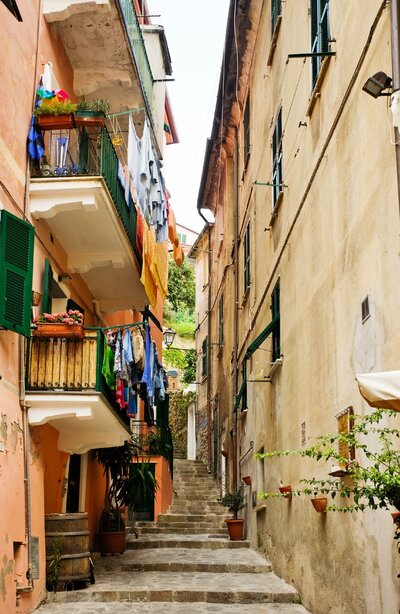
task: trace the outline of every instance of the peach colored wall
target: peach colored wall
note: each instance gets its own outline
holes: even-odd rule
[[[66,493],[66,485],[65,480],[67,464],[68,464],[69,454],[58,450],[58,442],[59,434],[57,430],[48,424],[41,427],[36,427],[42,430],[43,461],[44,465],[44,482],[45,488],[44,492],[45,508],[45,513],[62,513],[63,499]]]
[[[98,462],[93,460],[92,453],[89,457],[87,476],[86,501],[86,510],[89,516],[90,549],[96,549],[95,535],[98,531],[98,526],[101,513],[104,507],[105,483],[105,479],[103,470],[101,466]]]
[[[52,495],[51,505],[49,501],[49,489],[44,487],[44,459],[43,450],[48,436],[39,429],[31,429],[30,463],[31,515],[32,535],[39,538],[39,579],[34,581],[34,591],[22,594],[16,607],[16,581],[25,587],[28,562],[26,538],[24,441],[23,432],[23,414],[19,403],[20,337],[12,332],[0,331],[0,490],[2,497],[0,508],[0,575],[5,580],[0,582],[0,614],[7,614],[31,612],[44,597],[45,576],[44,503],[46,491],[46,506],[58,507],[57,495]],[[26,140],[30,124],[34,94],[42,68],[42,62],[52,61],[60,84],[72,94],[73,73],[61,44],[52,35],[42,16],[39,21],[40,46],[37,51],[38,18],[40,3],[29,0],[19,0],[18,4],[24,21],[20,24],[0,2],[1,43],[0,48],[0,88],[2,99],[0,107],[0,206],[21,217],[25,207],[25,192],[27,161],[26,150]],[[42,282],[43,260],[49,254],[45,244],[50,240],[44,224],[38,231],[35,243],[35,258],[34,287]],[[46,451],[47,456],[56,455],[53,441]],[[54,467],[54,475],[48,480],[53,483],[61,467]]]

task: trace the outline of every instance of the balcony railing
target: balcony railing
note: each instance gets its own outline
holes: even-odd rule
[[[107,128],[90,127],[77,129],[49,130],[44,133],[45,143],[47,156],[42,159],[41,163],[32,165],[32,177],[60,178],[60,182],[67,177],[77,177],[102,176],[104,179],[113,201],[118,216],[129,239],[132,248],[140,264],[141,257],[138,251],[136,242],[137,220],[136,209],[129,195],[127,204],[124,188],[118,176],[119,160]]]
[[[151,111],[153,86],[153,77],[149,61],[147,54],[143,37],[137,17],[134,9],[132,0],[118,0],[118,2],[125,24],[131,46],[132,52],[134,56],[139,77],[148,105],[148,110]]]
[[[32,337],[28,339],[26,359],[26,391],[51,392],[101,392],[112,407],[126,423],[130,422],[116,403],[114,392],[109,389],[102,374],[104,340],[102,331],[98,329],[93,330],[85,330],[85,338],[52,338]]]

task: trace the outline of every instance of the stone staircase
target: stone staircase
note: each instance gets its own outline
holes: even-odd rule
[[[299,604],[297,591],[275,575],[269,562],[251,548],[248,541],[232,541],[228,539],[224,519],[227,515],[226,510],[217,503],[218,493],[213,481],[201,463],[191,461],[177,460],[175,464],[174,501],[167,513],[160,516],[158,523],[139,523],[139,538],[128,535],[127,550],[122,556],[96,558],[96,584],[81,591],[58,593],[55,600],[39,608],[38,614],[126,614],[130,613],[185,614],[209,613],[220,614],[306,614],[304,607]]]

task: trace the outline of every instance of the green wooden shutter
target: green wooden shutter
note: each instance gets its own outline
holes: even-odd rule
[[[10,330],[26,336],[30,335],[32,295],[33,252],[34,246],[34,227],[21,219],[2,209],[1,213],[0,232],[0,325]]]
[[[52,305],[52,292],[53,276],[53,272],[49,260],[45,258],[44,279],[43,286],[42,309],[42,313],[51,313]]]

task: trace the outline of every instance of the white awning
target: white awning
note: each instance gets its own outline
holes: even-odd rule
[[[358,374],[356,376],[361,394],[370,406],[385,409],[391,409],[400,411],[400,371],[386,371],[386,372]]]

